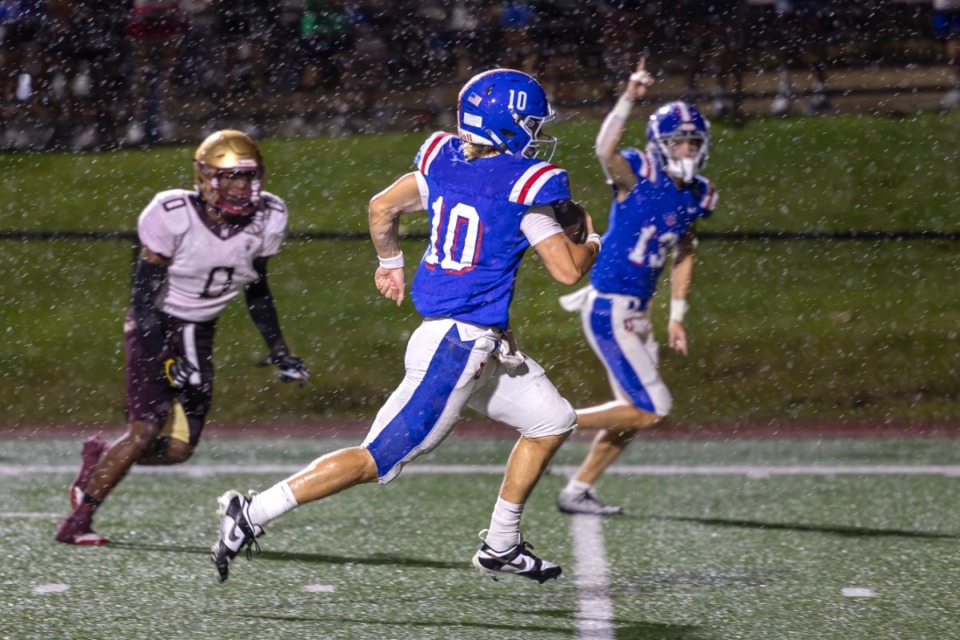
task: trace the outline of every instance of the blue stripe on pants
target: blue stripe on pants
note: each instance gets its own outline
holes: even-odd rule
[[[447,404],[449,397],[463,374],[470,357],[475,341],[464,342],[460,339],[458,329],[454,324],[440,342],[420,383],[401,411],[393,418],[367,447],[376,462],[379,476],[383,477],[396,465],[422,444],[437,423]]]
[[[590,318],[591,328],[604,361],[619,385],[627,394],[636,407],[649,412],[655,412],[653,402],[630,363],[624,355],[614,336],[612,321],[612,300],[605,298],[597,297],[594,302]]]

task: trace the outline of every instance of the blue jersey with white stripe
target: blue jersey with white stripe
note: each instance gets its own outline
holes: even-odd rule
[[[543,161],[505,154],[468,161],[464,157],[462,140],[451,134],[439,132],[429,136],[416,155],[415,163],[427,190],[426,199],[431,225],[430,242],[411,285],[411,296],[417,310],[425,317],[448,317],[486,327],[508,328],[508,314],[520,261],[529,244],[520,229],[521,218],[531,206],[550,203],[571,197],[567,173],[563,169]]]
[[[658,166],[653,158],[638,150],[632,148],[622,151],[637,178],[637,184],[622,203],[614,199],[610,212],[609,227],[603,238],[603,248],[591,272],[591,283],[599,292],[628,295],[648,300],[655,293],[658,280],[673,249],[697,219],[709,217],[717,201],[716,191],[708,180],[698,175],[693,181],[679,190],[672,179]]]

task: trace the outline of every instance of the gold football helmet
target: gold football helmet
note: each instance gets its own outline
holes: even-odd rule
[[[195,174],[195,183],[202,200],[223,214],[234,216],[248,216],[254,213],[259,205],[265,170],[260,152],[251,138],[238,130],[221,130],[210,135],[200,144],[194,156]]]

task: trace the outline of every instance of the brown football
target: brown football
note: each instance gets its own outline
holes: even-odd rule
[[[570,240],[577,244],[582,244],[587,239],[586,214],[585,209],[577,202],[570,200],[562,200],[551,204],[557,220]]]

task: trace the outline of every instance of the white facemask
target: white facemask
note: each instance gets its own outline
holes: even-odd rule
[[[669,159],[666,168],[666,173],[672,177],[686,183],[691,182],[695,177],[697,170],[697,160],[694,158],[682,158],[680,159]]]

